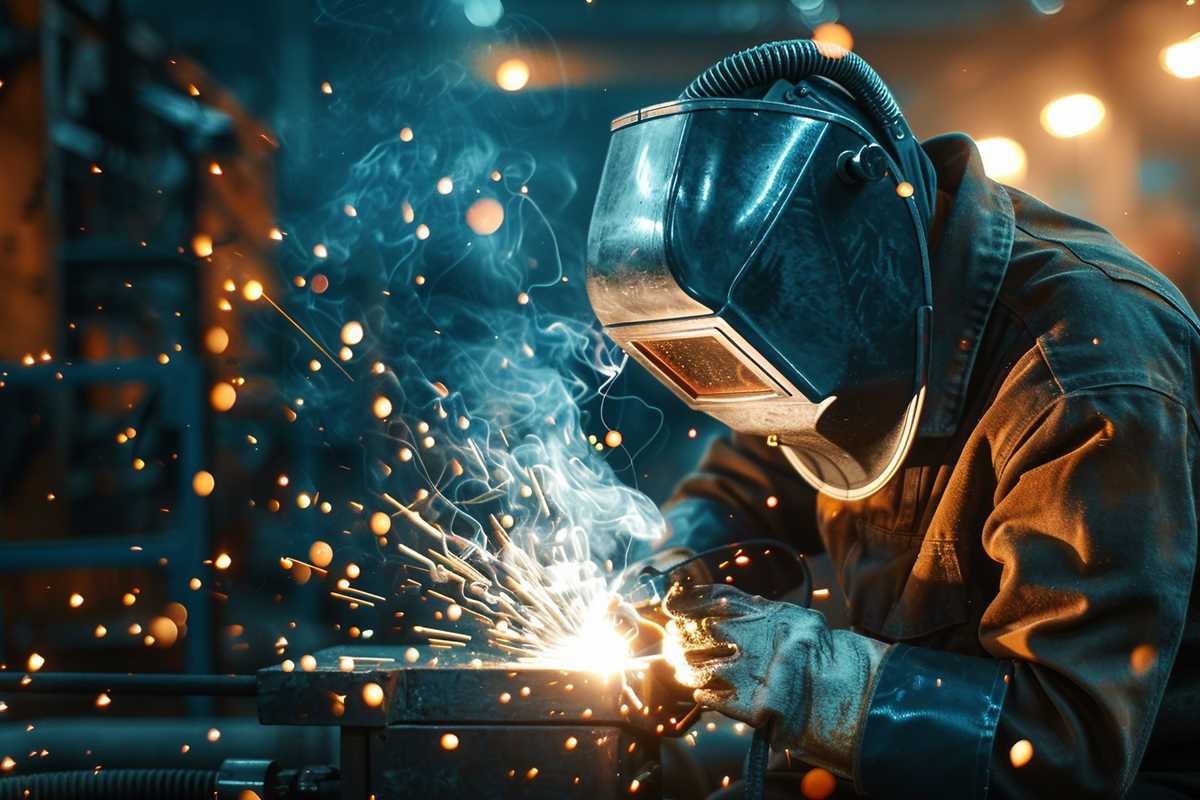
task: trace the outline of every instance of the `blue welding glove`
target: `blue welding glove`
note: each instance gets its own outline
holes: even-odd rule
[[[822,614],[790,603],[770,601],[721,583],[670,593],[664,604],[670,619],[664,651],[676,670],[676,680],[694,690],[695,701],[754,727],[771,726],[771,747],[777,751],[786,749],[806,762],[849,779],[853,774],[853,762],[874,683],[888,645],[849,631],[828,629]]]

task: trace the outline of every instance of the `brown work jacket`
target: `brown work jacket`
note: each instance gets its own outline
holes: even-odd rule
[[[771,536],[829,554],[854,630],[893,644],[880,672],[856,754],[855,777],[859,790],[876,797],[1200,797],[1200,609],[1193,591],[1197,548],[1198,321],[1177,288],[1102,229],[986,178],[974,143],[952,134],[923,145],[937,168],[939,189],[952,198],[933,260],[935,345],[921,434],[900,472],[879,493],[852,503],[816,495],[766,441],[742,436],[718,439],[666,508],[672,540],[696,549],[749,537]]]

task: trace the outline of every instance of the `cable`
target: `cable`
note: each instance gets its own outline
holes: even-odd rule
[[[744,771],[744,778],[745,800],[763,800],[770,748],[770,723],[756,729],[747,755]]]
[[[749,88],[771,84],[780,78],[796,82],[812,75],[825,77],[841,85],[859,100],[883,128],[897,138],[912,136],[897,102],[878,74],[857,54],[808,39],[797,39],[765,43],[727,56],[708,68],[690,83],[680,97],[684,100],[707,98],[736,98]]]
[[[36,693],[108,693],[146,695],[254,696],[257,691],[257,678],[252,675],[137,674],[107,673],[32,673],[0,672],[0,690]]]
[[[162,800],[169,797],[178,800],[211,800],[217,789],[218,772],[214,770],[172,769],[103,769],[50,772],[0,778],[0,800],[37,800],[43,798],[58,800]]]

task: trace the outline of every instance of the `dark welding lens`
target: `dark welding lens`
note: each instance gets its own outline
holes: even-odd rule
[[[742,355],[736,352],[715,331],[709,335],[696,335],[672,338],[636,340],[631,343],[656,367],[691,397],[696,399],[770,396],[777,395],[776,391],[759,377],[749,366]]]

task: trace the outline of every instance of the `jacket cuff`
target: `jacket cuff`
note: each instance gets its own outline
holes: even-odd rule
[[[855,782],[859,792],[875,798],[942,796],[950,786],[956,796],[985,800],[988,792],[993,741],[1007,689],[1008,662],[898,644],[891,646],[881,666],[867,714],[855,766]],[[930,769],[931,743],[936,743],[937,767]]]

